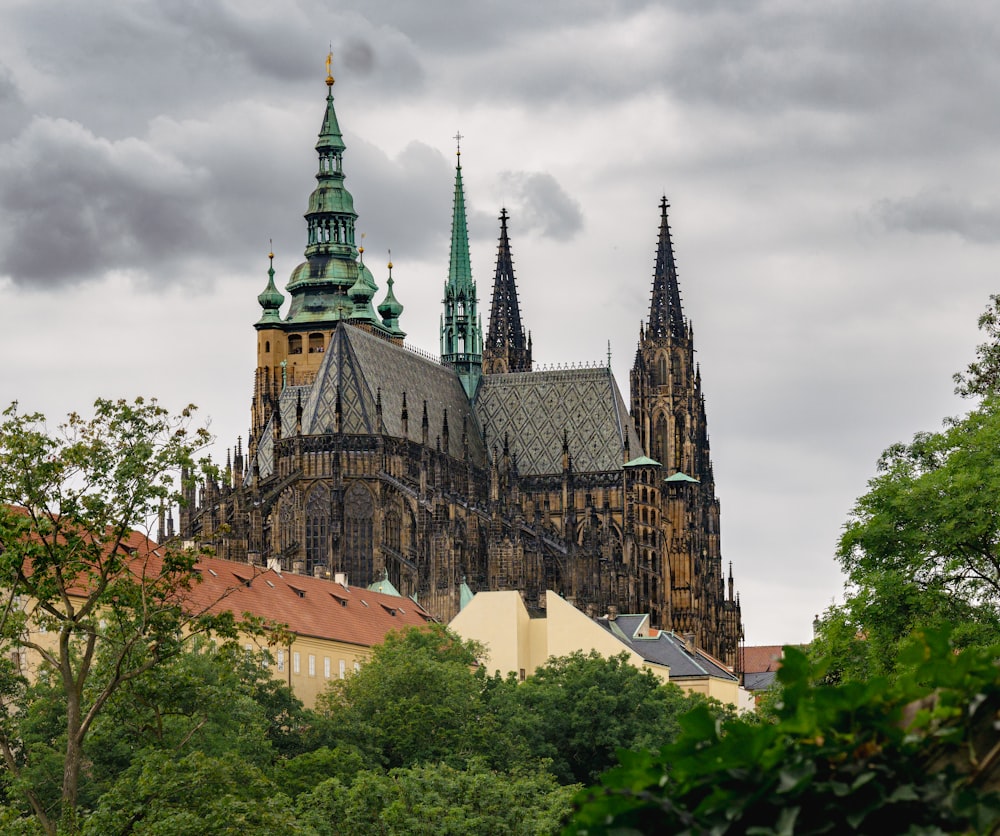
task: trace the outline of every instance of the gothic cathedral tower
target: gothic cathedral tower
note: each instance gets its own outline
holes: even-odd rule
[[[677,633],[693,633],[699,645],[723,660],[733,661],[742,628],[738,600],[733,600],[731,577],[728,597],[722,575],[719,529],[720,507],[716,497],[700,371],[695,363],[693,329],[683,313],[667,212],[668,206],[665,196],[660,203],[660,224],[648,322],[642,327],[631,379],[632,418],[646,455],[659,466],[664,488],[659,497],[662,526],[655,549],[662,564],[657,573],[664,579],[656,605]]]

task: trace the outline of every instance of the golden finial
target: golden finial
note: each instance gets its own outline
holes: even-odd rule
[[[390,271],[392,270],[393,266],[391,255],[391,249],[388,250],[388,256],[389,260],[387,266]]]
[[[334,79],[331,72],[332,56],[332,43],[326,59],[326,69],[327,73],[326,80],[327,87],[332,87],[334,83]]]
[[[456,139],[456,155],[460,157],[461,153],[460,146],[460,140],[463,138],[459,131],[457,132],[454,138]]]
[[[273,239],[269,239],[269,256],[268,254],[269,259],[273,261],[274,256],[273,249]]]
[[[361,240],[357,250],[362,257],[362,263],[363,259],[364,248],[363,243],[365,236],[366,238],[366,233],[362,233],[360,237]]]

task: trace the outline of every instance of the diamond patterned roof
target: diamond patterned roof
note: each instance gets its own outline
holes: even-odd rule
[[[304,400],[303,433],[308,435],[332,432],[336,424],[335,415],[337,388],[341,390],[342,432],[349,434],[377,434],[376,398],[380,389],[385,432],[391,436],[402,437],[402,397],[406,393],[409,418],[409,438],[420,439],[423,403],[427,402],[430,442],[441,435],[444,413],[447,409],[449,429],[449,454],[455,458],[462,458],[462,421],[466,418],[470,457],[475,464],[485,466],[485,454],[480,427],[459,379],[452,368],[433,362],[406,349],[347,324],[342,324],[335,331],[308,398]]]
[[[506,433],[510,440],[512,453],[516,455],[519,474],[536,475],[561,473],[563,434],[567,434],[570,454],[575,472],[599,472],[621,470],[624,459],[624,440],[627,434],[631,451],[641,451],[642,447],[611,371],[605,367],[544,372],[532,372],[484,376],[476,401],[477,414],[487,433],[489,444],[500,443]]]

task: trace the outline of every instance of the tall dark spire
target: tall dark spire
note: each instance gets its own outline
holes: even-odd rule
[[[522,325],[507,226],[508,216],[505,207],[500,216],[501,225],[488,334],[483,353],[484,373],[500,373],[530,371],[532,366],[530,343],[526,343],[524,330]]]
[[[648,324],[646,336],[653,339],[670,337],[683,340],[687,331],[684,320],[667,212],[669,205],[665,196],[661,200],[661,218]]]

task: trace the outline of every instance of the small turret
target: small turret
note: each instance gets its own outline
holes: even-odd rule
[[[275,270],[273,265],[274,255],[273,251],[268,254],[269,261],[268,282],[264,291],[257,298],[263,312],[258,324],[275,323],[280,322],[279,310],[284,301],[284,296],[279,292],[274,283]]]

